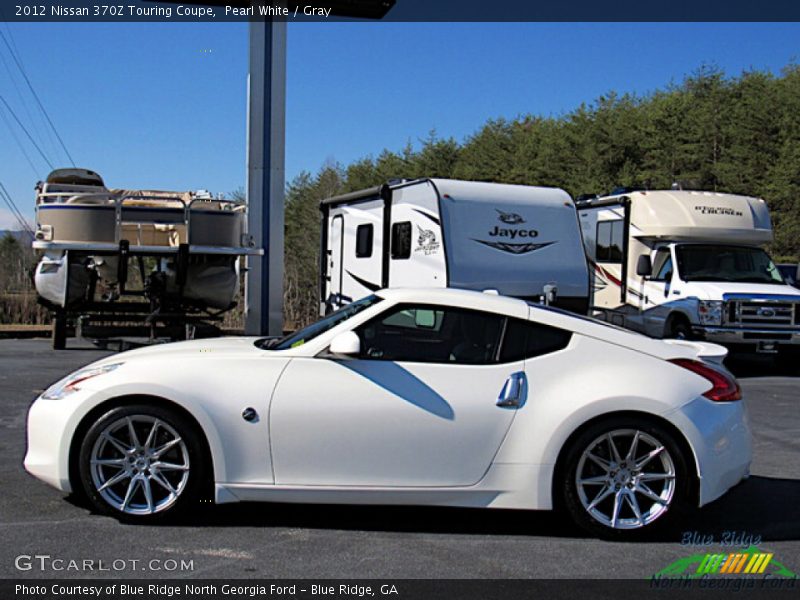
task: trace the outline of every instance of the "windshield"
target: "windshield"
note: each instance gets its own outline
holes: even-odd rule
[[[759,248],[736,246],[712,245],[679,245],[676,249],[678,271],[683,281],[714,281],[783,284],[783,279],[776,266],[765,251]]]
[[[320,320],[281,339],[268,341],[259,345],[263,348],[282,350],[302,345],[373,305],[382,300],[378,296],[370,295],[341,308]]]

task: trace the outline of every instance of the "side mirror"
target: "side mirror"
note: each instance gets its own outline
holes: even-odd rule
[[[650,255],[639,255],[637,262],[636,272],[638,276],[643,277],[650,277],[652,274],[652,263]]]
[[[337,335],[332,341],[329,347],[329,352],[334,355],[347,356],[356,356],[360,354],[361,346],[359,337],[353,331],[349,331]]]

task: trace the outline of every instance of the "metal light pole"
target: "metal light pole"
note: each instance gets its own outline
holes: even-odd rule
[[[248,89],[247,180],[248,230],[255,246],[264,250],[264,256],[248,256],[245,283],[245,333],[249,335],[281,335],[283,325],[284,219],[284,175],[286,40],[286,22],[263,20],[249,22],[249,66]]]

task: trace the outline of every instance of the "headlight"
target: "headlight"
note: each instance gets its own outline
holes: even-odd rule
[[[709,301],[699,300],[699,319],[701,324],[706,325],[722,325],[723,301]]]
[[[91,367],[79,370],[71,374],[52,385],[42,394],[41,398],[49,400],[56,400],[61,399],[70,394],[79,390],[78,384],[91,378],[99,376],[114,370],[124,363],[115,363],[96,367]]]

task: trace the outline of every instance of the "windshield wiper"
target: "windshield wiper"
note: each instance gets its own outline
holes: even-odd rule
[[[727,281],[734,281],[730,279],[722,277],[714,276],[696,275],[698,276],[684,276],[684,280],[688,282],[689,281],[706,281],[711,282],[718,281],[722,282]]]
[[[733,281],[736,282],[744,282],[757,283],[774,284],[778,284],[782,283],[772,279],[768,279],[761,277],[746,277],[742,278],[738,278]]]
[[[278,336],[274,336],[270,337],[262,338],[255,342],[256,346],[262,349],[270,349],[276,346],[280,342],[282,338]]]

